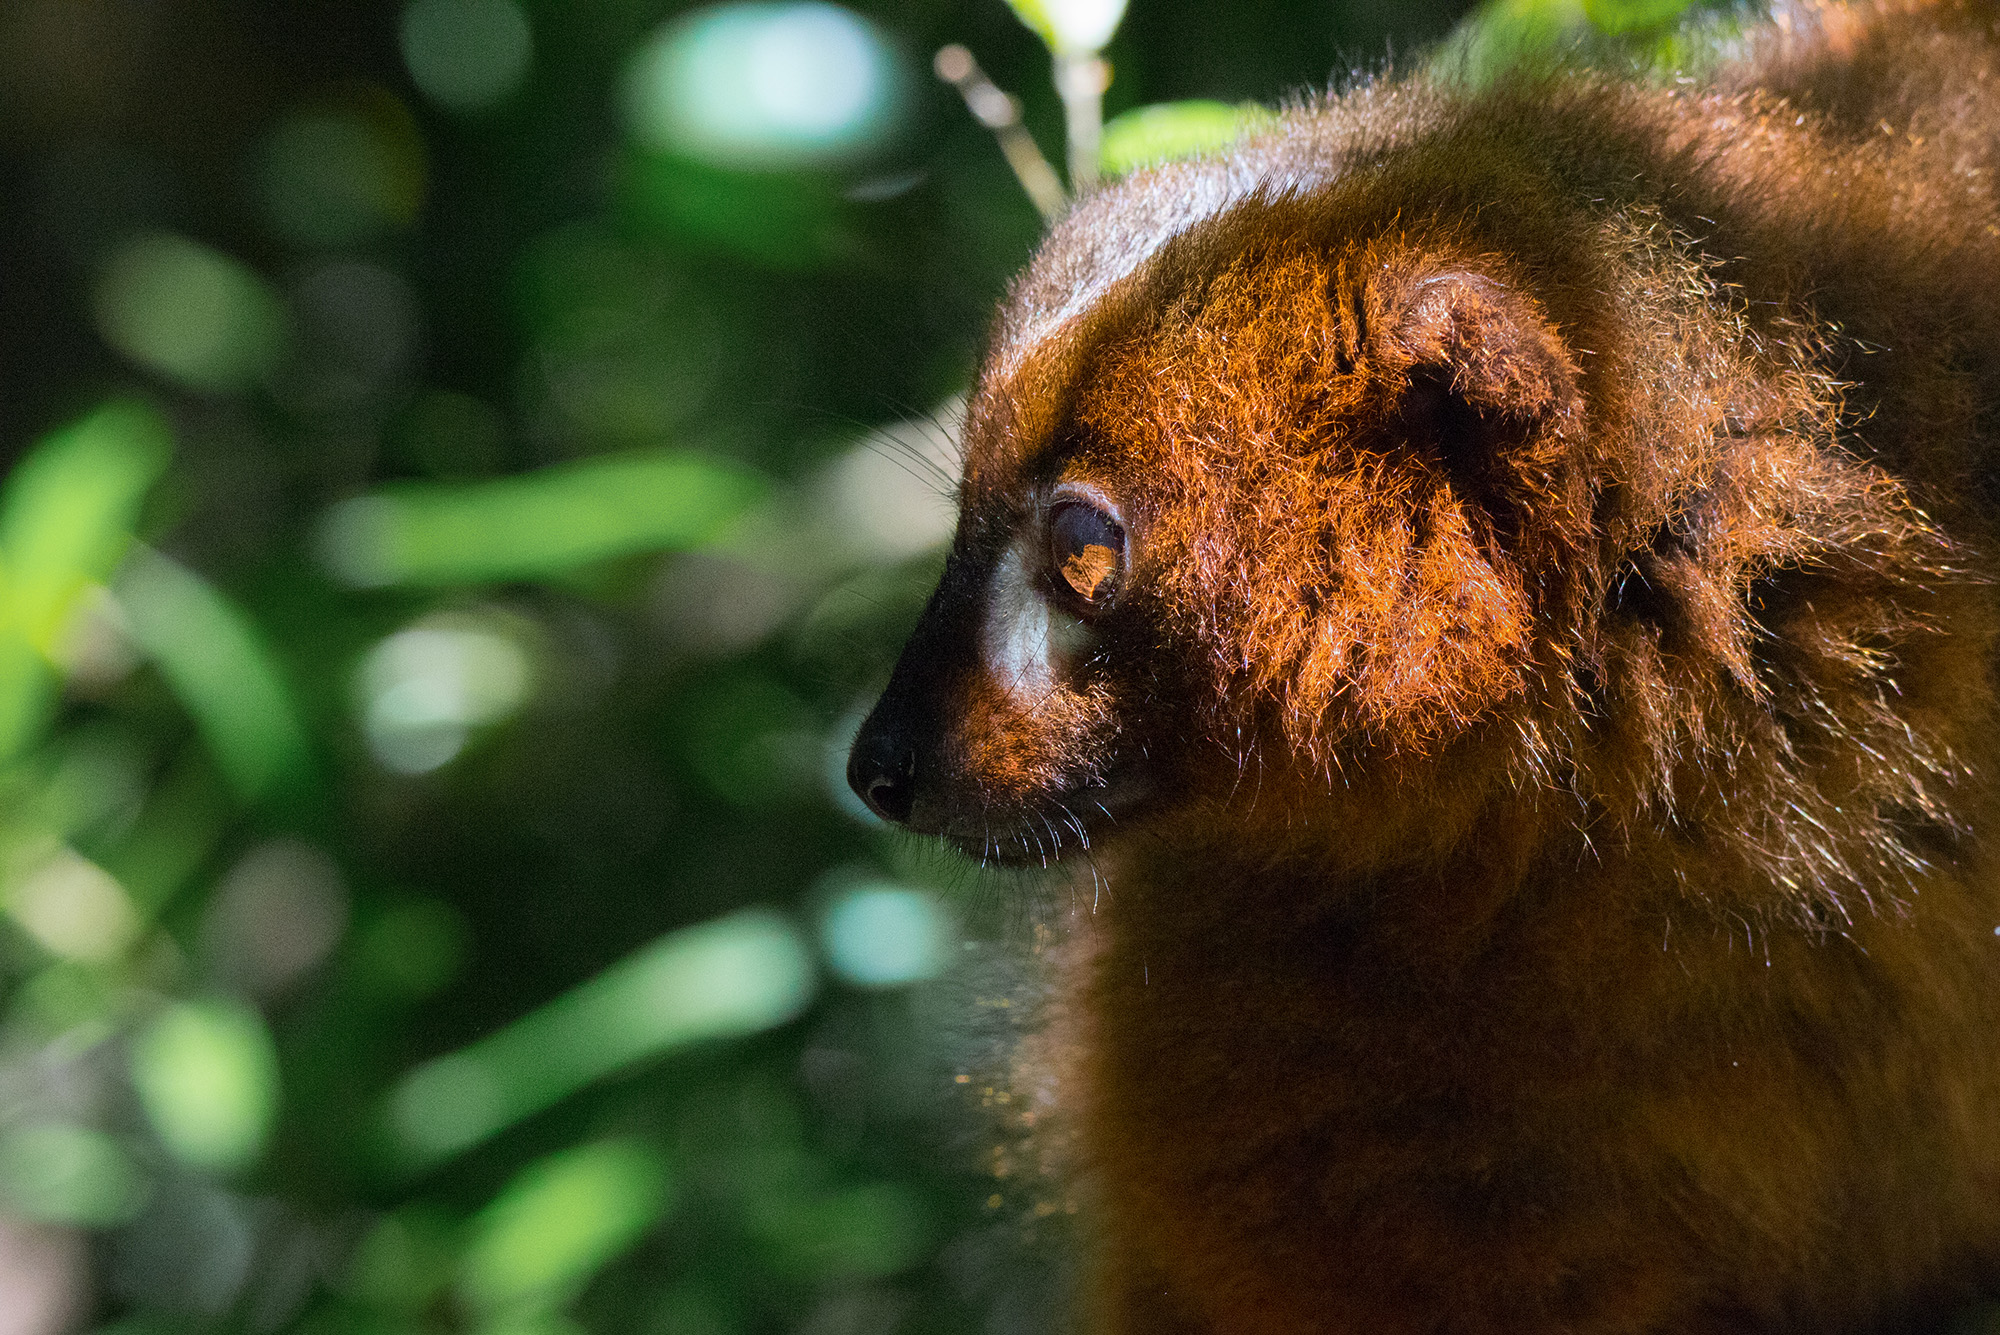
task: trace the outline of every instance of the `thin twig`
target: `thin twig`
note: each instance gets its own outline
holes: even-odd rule
[[[994,133],[1005,158],[1044,221],[1053,221],[1066,208],[1068,197],[1057,174],[1021,122],[1019,101],[993,84],[964,45],[952,44],[938,50],[933,65],[939,78],[957,88],[973,116]]]

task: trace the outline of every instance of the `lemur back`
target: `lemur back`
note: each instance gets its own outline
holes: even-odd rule
[[[1912,1319],[2000,1276],[2000,897],[1993,674],[2000,467],[2000,13],[1973,4],[1782,9],[1703,83],[1557,69],[1477,88],[1439,72],[1377,82],[1303,109],[1225,157],[1146,172],[1085,199],[1054,231],[1003,307],[969,410],[961,521],[941,585],[855,746],[849,777],[876,811],[994,862],[1086,859],[1109,893],[1079,918],[1050,1043],[1092,1210],[1098,1335],[1839,1330]]]

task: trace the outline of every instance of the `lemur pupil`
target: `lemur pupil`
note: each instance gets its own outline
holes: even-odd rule
[[[1053,563],[1067,587],[1086,603],[1100,603],[1115,591],[1123,543],[1122,533],[1114,519],[1089,505],[1064,503],[1055,510],[1051,523]]]
[[[1116,562],[1116,556],[1109,547],[1092,544],[1070,557],[1062,567],[1063,577],[1080,596],[1092,599],[1114,570]]]

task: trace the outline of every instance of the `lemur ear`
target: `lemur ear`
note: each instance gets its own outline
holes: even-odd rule
[[[1419,278],[1401,297],[1400,310],[1388,325],[1392,357],[1405,361],[1412,384],[1442,390],[1486,419],[1527,425],[1564,410],[1577,396],[1575,368],[1561,340],[1534,303],[1499,282],[1475,273],[1447,272]]]

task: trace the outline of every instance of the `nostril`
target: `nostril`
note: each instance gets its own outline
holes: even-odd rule
[[[889,821],[906,824],[914,807],[914,754],[890,733],[865,726],[850,755],[847,777],[851,788],[871,811]]]
[[[862,794],[864,802],[881,817],[899,823],[906,823],[913,807],[913,785],[904,776],[885,774],[878,775],[871,780]]]

